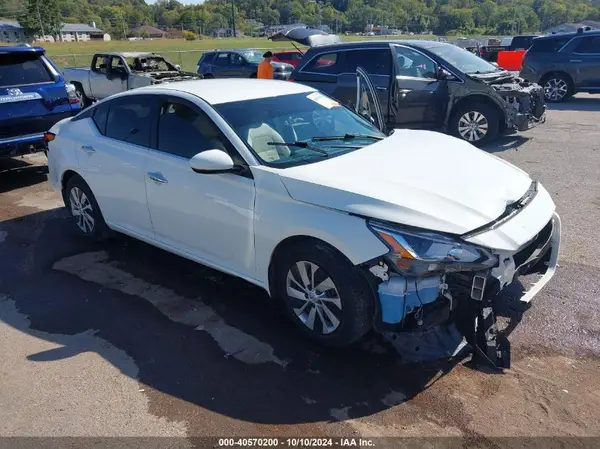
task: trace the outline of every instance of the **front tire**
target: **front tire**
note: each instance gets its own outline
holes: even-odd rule
[[[498,135],[500,124],[500,115],[497,109],[485,103],[469,102],[458,107],[453,114],[449,124],[449,128],[452,135],[475,145],[484,145],[492,141]]]
[[[83,109],[89,106],[91,102],[90,101],[85,94],[81,85],[77,84],[75,86],[75,92],[78,99],[81,105],[82,109]]]
[[[77,229],[81,235],[91,240],[98,241],[106,239],[111,232],[105,222],[97,202],[87,183],[79,176],[75,174],[67,183],[64,194],[65,202],[66,206],[74,220]]]
[[[276,260],[274,271],[276,296],[282,300],[286,313],[303,334],[320,343],[332,346],[347,346],[364,336],[372,327],[375,305],[375,299],[371,290],[362,274],[347,258],[325,243],[314,241],[309,242],[305,241],[290,248]]]

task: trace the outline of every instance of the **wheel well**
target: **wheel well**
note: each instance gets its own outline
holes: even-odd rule
[[[567,73],[563,71],[552,71],[547,73],[542,77],[540,79],[540,85],[542,85],[542,88],[546,80],[552,76],[560,75],[564,77],[570,83],[572,88],[574,86],[574,82],[572,77]]]
[[[480,103],[485,104],[495,109],[500,113],[502,113],[502,111],[497,103],[496,104],[493,100],[486,96],[480,95],[470,95],[459,100],[452,108],[451,112],[450,117],[453,118],[459,108],[467,104],[474,103]]]
[[[63,197],[64,200],[65,198],[65,190],[66,186],[70,179],[74,176],[80,176],[75,171],[71,170],[66,170],[68,171],[65,171],[62,177],[61,184],[61,190]]]
[[[274,278],[274,271],[280,256],[293,247],[301,243],[306,244],[317,244],[324,245],[334,250],[346,258],[348,257],[339,250],[324,240],[310,236],[302,235],[289,237],[281,241],[275,248],[272,253],[268,269],[268,284],[271,297],[273,297],[275,289]],[[349,259],[349,263],[351,263]]]

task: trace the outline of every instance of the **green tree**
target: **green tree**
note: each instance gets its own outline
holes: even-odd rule
[[[31,37],[35,36],[39,37],[47,35],[56,36],[60,34],[61,28],[61,19],[60,10],[56,0],[28,0],[26,8],[26,12],[19,17],[19,21],[25,30],[26,34]]]

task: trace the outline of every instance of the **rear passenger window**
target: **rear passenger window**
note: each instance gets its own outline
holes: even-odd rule
[[[580,41],[574,51],[575,53],[590,54],[600,54],[600,36],[591,36],[585,37],[580,39]]]
[[[317,57],[312,60],[306,67],[301,70],[304,72],[312,72],[323,73],[336,74],[341,73],[338,63],[339,53],[329,53]]]
[[[342,64],[343,68],[341,72],[346,73],[354,73],[358,67],[362,67],[367,73],[375,75],[390,75],[392,70],[392,59],[391,50],[389,49],[373,50],[375,49],[356,50],[344,52],[344,63]]]
[[[104,103],[101,105],[97,106],[94,110],[92,118],[100,133],[104,135],[106,134],[106,127],[108,115],[110,104],[108,103]]]
[[[227,53],[220,53],[218,54],[217,54],[213,61],[213,64],[217,66],[228,66],[229,64],[229,54]]]
[[[547,53],[558,52],[564,45],[568,43],[571,39],[570,37],[562,37],[564,38],[545,39],[541,40],[537,39],[534,39],[532,46],[529,50],[529,52],[536,53],[540,53],[544,52]]]
[[[151,116],[153,100],[148,96],[137,95],[111,102],[106,125],[106,136],[129,143],[147,147],[150,147],[150,140]]]

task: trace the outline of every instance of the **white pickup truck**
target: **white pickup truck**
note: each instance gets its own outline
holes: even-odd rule
[[[98,53],[94,55],[90,68],[66,68],[63,72],[66,81],[74,85],[82,106],[88,106],[92,101],[102,99],[120,92],[145,86],[156,84],[196,79],[203,79],[202,75],[181,71],[179,66],[173,64],[161,55],[153,53],[127,52],[123,53]]]

